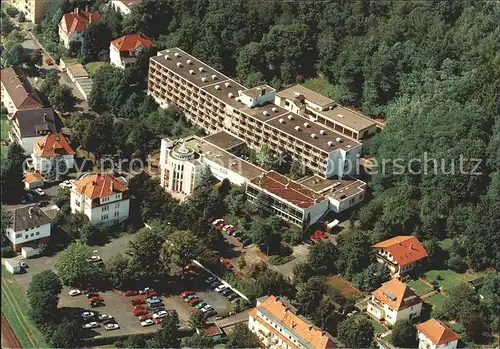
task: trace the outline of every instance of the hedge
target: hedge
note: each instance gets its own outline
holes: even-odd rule
[[[124,342],[126,340],[130,337],[141,337],[145,340],[149,340],[154,336],[155,332],[150,333],[146,333],[126,335],[121,335],[105,337],[96,337],[84,339],[84,347],[92,347],[104,345],[113,345],[115,342],[120,341]],[[179,331],[180,337],[187,337],[193,335],[194,331],[190,329],[180,329]]]

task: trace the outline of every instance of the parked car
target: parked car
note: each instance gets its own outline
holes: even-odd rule
[[[207,312],[214,309],[209,305],[206,306],[200,310],[204,313],[208,313]]]
[[[226,286],[222,284],[220,285],[219,286],[215,288],[215,291],[219,293],[223,291],[223,290],[227,288],[227,286]]]
[[[214,276],[210,276],[206,279],[205,280],[206,283],[210,283],[217,280]]]
[[[224,226],[223,225],[222,230],[225,232],[227,232],[227,230],[234,227],[233,225],[229,224]]]
[[[83,294],[82,293],[82,291],[78,289],[72,289],[69,291],[69,295],[71,296],[75,296]]]
[[[134,311],[137,310],[143,309],[147,309],[145,305],[136,305],[138,306],[134,306],[133,309]]]
[[[101,321],[111,320],[115,318],[114,317],[110,315],[106,314],[102,314],[98,316],[98,320]]]
[[[211,283],[210,284],[211,288],[215,289],[216,288],[221,285],[221,282],[217,280]]]
[[[28,268],[28,264],[24,261],[18,261],[18,264],[20,267],[25,269]]]
[[[116,323],[107,323],[109,324],[105,324],[104,327],[107,331],[110,331],[115,330],[120,328],[120,326]]]
[[[34,190],[38,195],[43,196],[45,195],[45,192],[40,188],[38,188]]]
[[[196,293],[192,291],[184,291],[179,295],[184,298],[188,296],[193,295]]]
[[[246,238],[240,242],[244,245],[242,246],[247,246],[251,244],[252,243],[252,239],[250,238]]]
[[[231,235],[235,237],[242,236],[243,234],[243,232],[239,230],[236,230],[232,232]]]
[[[224,221],[224,220],[220,218],[215,220],[212,222],[212,225],[216,225]]]
[[[224,258],[222,260],[221,258],[221,263],[228,269],[233,269],[234,267],[232,263],[228,260]]]
[[[150,291],[146,293],[146,297],[149,298],[155,296],[159,295],[158,294],[158,292],[153,290],[151,291]]]
[[[66,180],[60,183],[59,184],[60,187],[63,188],[71,188],[72,186],[71,182],[68,180]]]
[[[227,298],[228,300],[232,301],[232,300],[240,298],[237,294],[233,293],[232,293],[228,295]]]
[[[213,309],[209,310],[205,312],[205,317],[208,317],[206,318],[217,315],[218,313]]]
[[[139,323],[142,325],[140,326],[145,327],[150,326],[154,324],[154,321],[152,319],[148,319]]]
[[[90,322],[83,325],[82,327],[86,329],[95,328],[99,327],[100,326],[97,322],[93,321],[95,322]]]
[[[148,314],[148,311],[146,309],[142,309],[140,310],[134,311],[134,316],[140,316]]]
[[[89,298],[89,301],[92,302],[104,302],[104,298],[99,296],[97,296],[95,297]]]
[[[93,301],[95,302],[91,302],[90,305],[93,308],[98,307],[105,306],[105,303],[102,301]]]
[[[194,298],[192,299],[187,303],[193,306],[202,301],[202,299],[198,298]]]
[[[236,227],[232,227],[228,229],[225,231],[229,234],[227,235],[232,235],[236,230],[237,232],[237,228]]]
[[[165,317],[168,313],[164,310],[160,310],[162,311],[158,311],[154,313],[153,314],[153,319],[161,318]]]
[[[145,294],[149,292],[153,291],[153,289],[148,287],[145,288],[141,290],[139,290],[139,294]]]
[[[89,262],[98,262],[102,261],[101,257],[96,255],[92,255],[89,259],[86,260]]]
[[[144,315],[140,317],[139,316],[139,321],[144,321],[148,319],[152,319],[152,318],[151,314],[148,314]]]
[[[227,296],[231,294],[232,294],[232,290],[227,288],[225,289],[221,292],[222,295]]]
[[[202,301],[195,305],[195,308],[200,309],[206,306],[207,304],[206,302]]]
[[[98,297],[99,295],[98,293],[94,292],[88,292],[87,295],[88,298]]]
[[[188,295],[185,297],[184,296],[184,301],[187,302],[188,302],[192,299],[197,298],[197,295],[193,293],[194,294]]]
[[[133,299],[132,301],[132,305],[140,305],[145,304],[145,301],[144,300],[139,298],[140,299]]]
[[[87,312],[83,312],[81,315],[82,318],[85,319],[91,318],[95,316],[95,313],[90,311],[85,311]]]
[[[125,296],[129,297],[130,296],[134,296],[139,294],[140,293],[136,290],[128,290],[126,291],[125,292]]]
[[[36,204],[36,205],[41,208],[44,207],[48,206],[51,203],[47,201],[43,201]]]

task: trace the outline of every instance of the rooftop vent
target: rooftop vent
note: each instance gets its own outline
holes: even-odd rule
[[[231,98],[235,97],[234,96],[234,94],[232,93],[228,93],[228,97]]]
[[[304,125],[305,128],[308,128],[310,126],[309,123],[305,122]]]
[[[273,107],[272,110],[274,112],[278,112],[278,109],[275,107]]]
[[[236,165],[236,161],[232,161],[234,162],[231,162],[231,166],[235,166]]]
[[[295,119],[294,118],[292,114],[290,114],[289,116],[288,114],[288,119],[291,120]]]
[[[337,117],[342,118],[345,116],[342,114],[337,114]]]
[[[177,67],[182,67],[182,63],[181,62],[177,62]]]
[[[283,118],[280,118],[279,121],[281,124],[284,124],[285,122]]]
[[[180,57],[180,54],[177,52],[175,52],[174,55],[176,57]]]
[[[298,96],[302,95],[298,92],[294,92],[294,96],[296,97],[300,97]]]
[[[295,126],[295,130],[298,131],[300,131],[301,130],[299,126]]]
[[[168,53],[171,51],[168,49],[166,50],[164,51]]]
[[[235,101],[239,102],[241,100],[239,99],[241,98],[237,97],[236,96]]]
[[[314,133],[312,133],[311,136],[311,138],[315,139],[316,137],[317,139],[317,135]]]
[[[347,148],[350,149],[351,147],[351,145],[347,145]]]
[[[189,70],[189,74],[194,75],[195,73],[195,71],[193,70]]]
[[[336,138],[336,142],[341,143],[342,142],[342,138],[338,137]]]
[[[263,111],[263,115],[265,116],[269,116],[269,113],[267,111]]]
[[[220,85],[215,85],[215,89],[217,90],[221,90],[221,89]]]
[[[204,72],[204,68],[203,67],[199,67],[199,70],[200,72]]]
[[[334,143],[331,141],[329,141],[327,142],[328,146],[333,146]]]
[[[319,131],[321,135],[326,135],[326,131],[322,129]]]
[[[203,82],[207,82],[207,78],[206,77],[202,77],[202,80]]]
[[[191,60],[189,59],[185,62],[189,65],[193,64]]]
[[[165,58],[166,60],[170,60],[171,58],[168,54],[164,56],[166,57]]]
[[[226,87],[230,87],[231,86],[230,82],[226,82],[225,85]]]
[[[210,77],[214,80],[217,80],[217,76],[215,74]]]

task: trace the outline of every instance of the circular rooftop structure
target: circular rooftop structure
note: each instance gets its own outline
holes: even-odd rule
[[[195,150],[188,146],[183,142],[181,144],[174,146],[174,147],[170,153],[175,159],[182,160],[190,160],[194,158],[195,156]]]

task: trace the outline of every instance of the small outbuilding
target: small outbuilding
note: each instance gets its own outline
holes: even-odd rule
[[[17,260],[12,258],[13,259],[6,259],[4,260],[4,264],[7,270],[8,271],[13,274],[15,274],[20,273],[21,269],[21,268]]]
[[[35,172],[27,172],[24,176],[25,189],[30,190],[43,187],[44,183],[44,179],[43,178],[39,172],[33,171]]]

